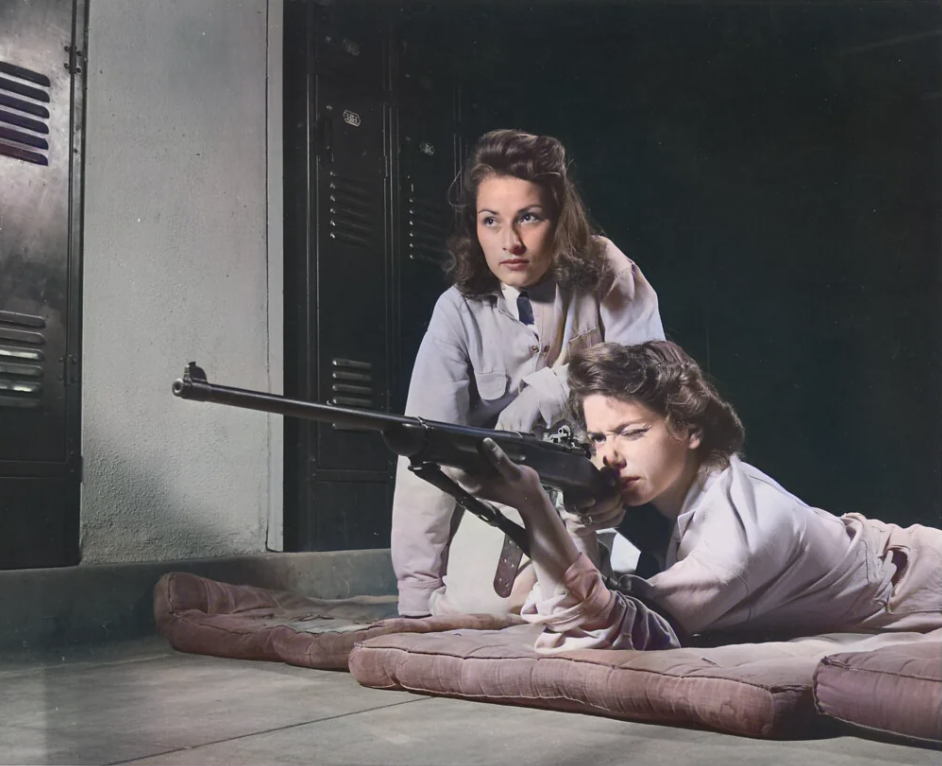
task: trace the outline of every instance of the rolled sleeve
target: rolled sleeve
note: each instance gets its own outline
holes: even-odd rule
[[[665,619],[631,596],[609,590],[599,572],[584,554],[580,553],[576,560],[565,573],[555,593],[549,598],[539,599],[539,588],[534,588],[520,614],[525,621],[545,626],[535,645],[538,652],[547,654],[580,649],[637,649],[642,650],[678,648],[681,643]]]

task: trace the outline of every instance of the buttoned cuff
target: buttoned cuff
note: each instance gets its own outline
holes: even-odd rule
[[[553,595],[544,599],[537,598],[539,587],[534,589],[520,614],[527,622],[541,624],[557,632],[566,632],[577,628],[590,630],[606,623],[609,618],[615,597],[607,588],[599,571],[584,553],[580,553],[575,561],[565,572]]]

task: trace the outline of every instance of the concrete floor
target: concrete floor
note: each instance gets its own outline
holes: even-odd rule
[[[11,764],[318,764],[337,766],[394,766],[506,764],[525,766],[637,764],[645,766],[763,766],[849,766],[863,764],[941,765],[942,753],[936,750],[846,736],[787,742],[758,741],[710,732],[623,722],[590,716],[525,709],[361,688],[348,673],[315,671],[276,664],[187,655],[174,652],[161,639],[151,638],[114,644],[97,644],[53,654],[7,654],[0,657],[0,763]]]

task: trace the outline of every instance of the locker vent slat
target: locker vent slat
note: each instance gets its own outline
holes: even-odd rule
[[[0,61],[0,106],[6,107],[0,110],[0,155],[13,159],[44,166],[49,164],[49,141],[43,136],[48,136],[50,131],[46,121],[50,116],[49,109],[43,105],[51,102],[49,90],[51,83],[47,76],[5,61]]]
[[[38,408],[42,406],[44,362],[45,355],[42,349],[46,342],[44,331],[47,323],[43,317],[4,310],[0,310],[0,407],[17,408]]]
[[[373,381],[373,365],[365,361],[348,358],[334,358],[331,362],[332,371],[331,396],[329,403],[334,405],[354,408],[375,409]],[[337,431],[360,431],[365,430],[356,427],[332,425],[333,429]]]

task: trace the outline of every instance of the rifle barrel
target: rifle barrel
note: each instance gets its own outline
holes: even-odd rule
[[[597,497],[609,489],[599,472],[586,457],[585,449],[574,444],[566,445],[543,441],[531,434],[466,426],[397,415],[381,411],[362,410],[293,399],[280,395],[209,383],[202,369],[191,362],[182,377],[172,384],[173,395],[181,398],[214,403],[378,432],[391,451],[412,461],[434,463],[486,474],[493,472],[494,468],[478,449],[484,438],[493,438],[514,462],[531,465],[546,483],[576,496],[586,494]]]
[[[214,384],[186,376],[173,382],[172,389],[174,395],[184,399],[216,403],[275,414],[334,423],[339,425],[363,428],[378,431],[393,425],[420,425],[419,420],[382,412],[371,411],[367,413],[354,409],[293,399],[279,395]]]

